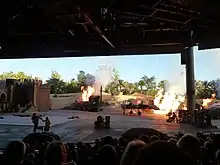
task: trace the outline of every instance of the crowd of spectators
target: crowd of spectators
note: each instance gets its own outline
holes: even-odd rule
[[[80,142],[76,143],[65,143],[56,135],[52,133],[32,133],[26,137],[21,141],[11,141],[2,153],[0,164],[7,165],[82,165],[167,165],[194,165],[198,164],[203,165],[213,165],[211,164],[219,165],[220,161],[220,136],[213,134],[206,136],[200,132],[197,136],[190,134],[178,134],[165,140],[156,135],[151,136],[141,135],[137,138],[129,141],[122,137],[118,139],[108,136],[104,137],[101,139],[97,139],[92,143],[84,143]]]

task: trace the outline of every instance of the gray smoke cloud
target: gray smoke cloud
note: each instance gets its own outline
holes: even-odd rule
[[[178,95],[184,95],[186,91],[186,80],[185,76],[186,76],[185,72],[185,68],[184,66],[180,66],[180,68],[177,73],[176,71],[168,78],[169,82],[166,86],[165,91],[166,92],[170,92],[174,93]]]
[[[103,89],[104,89],[106,85],[112,81],[113,74],[113,70],[114,68],[112,64],[113,64],[113,59],[108,57],[109,58],[103,57],[97,57],[101,60],[100,61],[95,72],[96,73],[90,74],[86,74],[86,79],[84,83],[88,86],[92,86],[95,90],[94,95],[100,95],[100,90],[102,85]]]
[[[86,74],[86,77],[85,84],[89,86],[93,86],[94,85],[96,81],[96,77],[90,74]]]
[[[98,80],[100,84],[104,87],[109,83],[112,81],[113,73],[113,69],[115,68],[114,66],[115,62],[115,58],[107,57],[99,57],[100,61],[97,69],[95,74],[96,80]]]
[[[104,65],[100,65],[97,70],[97,77],[102,85],[104,86],[108,84],[108,83],[112,81],[113,73],[113,67],[112,69],[111,65],[110,65],[102,64]]]

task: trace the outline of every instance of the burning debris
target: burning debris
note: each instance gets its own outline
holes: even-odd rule
[[[98,91],[100,91],[95,89],[101,88],[97,86],[98,82],[95,77],[96,76],[94,76],[90,74],[86,74],[86,76],[83,83],[83,86],[81,86],[81,90],[82,94],[81,99],[82,102],[88,102],[90,97],[93,95],[98,95],[97,92]]]
[[[102,88],[102,87],[99,82],[100,81],[97,81],[93,75],[87,74],[88,75],[84,76],[82,81],[81,82],[82,86],[81,87],[81,96],[79,100],[75,100],[75,102],[69,106],[67,107],[65,107],[65,109],[78,110],[94,112],[97,112],[99,109],[101,104],[102,96],[102,92],[101,94]]]
[[[82,101],[84,102],[88,102],[90,97],[94,94],[95,90],[94,87],[90,86],[83,86],[81,87],[82,95]]]
[[[154,105],[155,105],[161,109],[159,110],[154,111],[154,113],[159,114],[168,114],[170,112],[175,112],[181,105],[185,100],[185,96],[180,95],[172,91],[169,91],[165,92],[162,90],[160,90],[155,97],[154,101]]]
[[[187,108],[185,104],[186,98],[185,100],[185,95],[181,95],[177,94],[176,93],[171,91],[165,92],[162,90],[160,90],[155,97],[154,102],[154,104],[160,108],[160,111],[155,111],[155,113],[160,114],[166,114],[170,112],[174,112],[179,109],[183,110],[187,110]],[[202,110],[203,108],[207,109],[214,104],[214,102],[216,95],[214,94],[213,93],[211,98],[203,99],[202,98],[202,103],[201,107],[203,107]]]
[[[216,97],[216,94],[212,94],[211,98],[204,99],[201,101],[203,101],[202,105],[205,109],[209,109],[209,108],[213,103],[214,105],[214,101]]]

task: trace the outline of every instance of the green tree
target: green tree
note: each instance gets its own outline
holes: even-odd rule
[[[60,94],[64,93],[66,85],[66,84],[62,79],[61,75],[57,72],[56,71],[52,71],[52,73],[49,79],[47,80],[46,81],[47,85],[49,86],[51,90],[51,94]]]
[[[19,79],[23,81],[26,79],[32,79],[32,77],[27,75],[23,72],[18,72],[14,74],[14,78],[17,79]]]
[[[196,81],[196,98],[199,99],[206,98],[210,98],[213,93],[216,93],[216,84],[215,80],[211,81],[203,81],[200,80]]]
[[[112,77],[112,81],[117,82],[118,82],[120,78],[119,71],[114,68],[112,71],[113,73]]]
[[[24,81],[26,79],[32,79],[32,76],[30,76],[26,74],[23,72],[19,72],[15,73],[10,71],[11,72],[5,72],[0,75],[0,79],[2,80],[9,79],[17,79],[18,81],[18,79],[22,81]]]
[[[138,82],[134,83],[129,82],[122,79],[120,77],[118,70],[114,69],[113,68],[112,73],[111,82],[105,86],[105,90],[104,91],[116,96],[119,92],[123,92],[123,94],[132,94],[136,92],[141,92],[141,93],[154,96],[159,89],[165,89],[169,82],[167,80],[163,80],[157,83],[155,77],[143,76]],[[76,80],[74,79],[65,82],[60,74],[55,71],[54,70],[51,74],[50,78],[46,81],[47,85],[51,88],[51,93],[55,94],[64,93],[72,93],[81,92],[80,87],[83,85],[93,85],[96,81],[95,77],[91,74],[80,71],[77,75]],[[219,98],[220,96],[220,80],[219,79],[215,80],[207,81],[196,80],[196,98],[202,99],[203,98],[210,98],[213,93],[216,93]],[[26,79],[30,79],[39,80],[42,78],[38,77],[33,77],[29,75],[24,72],[17,72],[17,73],[9,71],[4,73],[0,74],[0,80],[11,79],[19,79],[23,81]]]
[[[105,86],[105,90],[104,91],[112,95],[116,95],[119,94],[119,93],[121,90],[123,82],[124,81],[120,79],[119,72],[115,69],[113,69],[112,72],[113,72],[112,76],[111,80],[112,79],[110,83],[109,83]]]
[[[145,90],[144,88],[145,94],[149,95],[147,94],[151,94],[155,93],[157,85],[155,76],[150,77],[146,76],[144,76],[140,79],[143,81],[140,81],[145,83],[143,83],[145,88]],[[142,90],[143,92],[143,88],[142,86]]]
[[[143,88],[146,84],[144,80],[140,79],[142,80],[139,80],[138,84],[137,82],[138,89],[139,87],[142,94],[143,92]]]
[[[125,85],[125,84],[124,80],[120,79],[118,81],[118,86],[119,92],[123,92],[122,89],[124,89]]]
[[[124,81],[123,83],[124,91],[123,89],[123,94],[127,95],[132,94],[138,91],[138,88],[135,83],[129,83],[128,81]]]
[[[81,86],[85,85],[86,77],[86,75],[84,71],[79,71],[79,73],[77,75],[77,81],[80,86]]]
[[[164,92],[166,89],[166,88],[169,83],[169,81],[167,80],[161,80],[158,84],[157,86],[160,91],[162,89]]]
[[[77,93],[81,91],[81,90],[77,82],[76,80],[75,82],[75,79],[70,80],[72,81],[66,82],[65,91],[65,93]]]
[[[11,72],[3,72],[0,76],[1,81],[2,80],[15,78],[14,77],[14,73],[10,71]]]

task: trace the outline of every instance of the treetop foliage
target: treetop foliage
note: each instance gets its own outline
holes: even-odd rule
[[[119,72],[115,69],[113,69],[113,74],[110,82],[105,86],[104,91],[112,95],[116,95],[120,94],[131,95],[129,94],[139,93],[152,96],[155,96],[159,90],[165,90],[170,83],[168,80],[164,80],[157,82],[155,75],[151,77],[144,75],[137,82],[133,83],[127,81],[120,78]],[[50,76],[45,82],[51,89],[51,94],[75,93],[81,92],[81,86],[91,86],[96,82],[95,76],[89,73],[85,73],[84,71],[79,71],[75,78],[73,78],[69,81],[65,81],[59,73],[53,70]],[[218,98],[220,96],[220,79],[216,79],[218,80],[206,81],[196,80],[196,96],[198,99],[205,98],[210,98],[212,93],[216,93]],[[0,80],[11,79],[21,79],[19,80],[31,79],[40,80],[40,77],[34,77],[23,72],[16,72],[18,73],[10,72],[5,72],[0,75]]]

